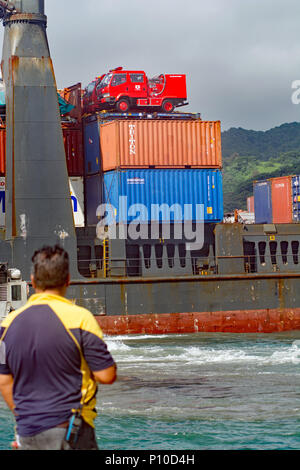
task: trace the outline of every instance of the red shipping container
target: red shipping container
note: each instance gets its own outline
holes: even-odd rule
[[[0,176],[5,176],[5,165],[6,161],[5,157],[6,151],[6,136],[5,127],[0,127]]]
[[[64,143],[66,155],[66,159],[68,171],[69,176],[84,176],[84,158],[83,141],[82,130],[77,128],[73,129],[74,128],[62,127],[63,133]],[[6,134],[5,127],[0,127],[0,176],[5,176],[5,164]]]
[[[284,176],[270,179],[272,187],[272,203],[273,223],[277,224],[284,223],[293,223],[292,194],[292,185],[291,176]]]
[[[254,196],[251,196],[247,198],[247,211],[251,213],[254,213]]]
[[[68,172],[69,176],[84,176],[84,158],[83,141],[83,137],[82,130],[76,128],[74,129],[66,127],[63,127],[63,134],[64,142]]]
[[[128,169],[133,168],[213,168],[220,169],[222,165],[221,140],[221,128],[220,121],[203,121],[199,120],[193,121],[153,120],[121,120],[100,124],[100,141],[102,168],[104,172],[118,168]]]

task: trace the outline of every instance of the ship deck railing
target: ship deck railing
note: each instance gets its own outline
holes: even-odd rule
[[[166,257],[153,256],[141,258],[109,258],[79,259],[77,263],[79,273],[83,276],[89,278],[106,278],[120,276],[118,277],[179,276],[183,275],[198,276],[208,276],[232,274],[275,273],[300,273],[299,255],[294,253],[277,254],[228,256],[197,256],[187,251],[185,256],[173,257],[172,256]]]

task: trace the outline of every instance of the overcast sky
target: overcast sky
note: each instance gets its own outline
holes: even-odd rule
[[[118,66],[130,69],[143,69],[150,76],[162,73],[185,73],[187,77],[189,107],[181,109],[201,113],[204,120],[221,120],[223,130],[234,127],[258,130],[266,130],[285,122],[300,121],[300,106],[292,103],[292,82],[300,79],[300,0],[105,0],[45,0],[48,23],[48,36],[58,87],[62,88],[78,82],[85,86],[96,76]],[[3,27],[0,38],[2,44]]]

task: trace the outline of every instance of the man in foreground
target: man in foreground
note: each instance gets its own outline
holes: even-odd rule
[[[97,386],[97,382],[104,384],[112,384],[116,378],[116,366],[102,338],[101,330],[92,314],[86,309],[76,306],[65,298],[70,279],[68,254],[59,246],[43,248],[33,254],[33,271],[31,279],[36,293],[30,298],[25,306],[8,315],[0,327],[0,390],[7,404],[15,416],[21,450],[41,450],[78,449],[97,450],[94,426]]]

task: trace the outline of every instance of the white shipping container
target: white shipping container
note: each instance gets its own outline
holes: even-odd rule
[[[72,203],[74,219],[75,227],[84,227],[84,192],[83,177],[69,177],[69,184]],[[5,177],[0,177],[0,227],[5,227]]]
[[[69,183],[72,202],[74,219],[75,227],[84,227],[85,220],[84,219],[84,188],[83,177],[69,177]]]

